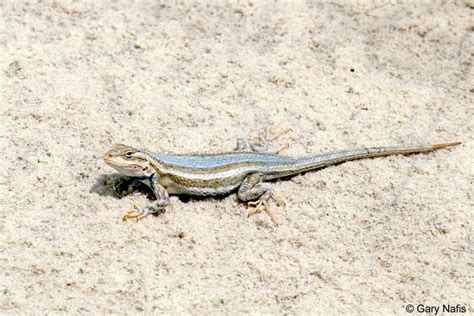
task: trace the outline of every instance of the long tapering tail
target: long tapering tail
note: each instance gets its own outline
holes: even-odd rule
[[[318,169],[337,164],[353,160],[396,155],[405,155],[430,152],[436,150],[461,144],[461,142],[453,142],[451,143],[446,143],[421,146],[391,147],[378,147],[360,148],[345,150],[331,152],[297,158],[290,164],[284,164],[279,166],[275,166],[272,171],[268,176],[268,179],[288,176],[311,170]]]

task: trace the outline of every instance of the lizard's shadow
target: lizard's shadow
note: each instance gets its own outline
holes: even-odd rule
[[[102,174],[97,178],[95,183],[92,186],[90,190],[91,193],[95,193],[102,196],[107,196],[114,197],[120,199],[135,192],[139,192],[145,194],[148,199],[154,200],[155,198],[153,193],[149,187],[143,183],[131,177],[123,176],[117,173],[111,174]]]
[[[156,199],[151,189],[146,185],[140,181],[131,177],[122,176],[121,174],[117,173],[111,174],[102,174],[97,178],[95,183],[91,186],[90,192],[103,196],[110,196],[119,199],[137,192],[144,194],[150,200],[154,200]],[[185,195],[177,195],[181,202],[186,203],[192,200],[204,200],[210,197],[191,196]],[[212,198],[221,199],[224,197],[218,196]]]

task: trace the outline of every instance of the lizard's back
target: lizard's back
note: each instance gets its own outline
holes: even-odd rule
[[[294,162],[295,158],[275,155],[269,153],[247,152],[224,152],[226,153],[204,154],[196,154],[182,155],[166,153],[150,153],[151,156],[160,161],[180,167],[198,169],[212,169],[234,164],[241,163],[248,164],[253,163],[257,166],[263,166],[275,164],[289,163]]]
[[[227,194],[236,190],[240,185],[246,176],[256,172],[266,174],[275,166],[280,166],[286,164],[290,165],[294,162],[295,158],[280,156],[267,153],[245,152],[234,152],[210,154],[194,154],[182,155],[166,153],[160,153],[148,152],[148,154],[156,160],[156,169],[160,169],[160,184],[166,187],[170,193],[181,193],[193,195],[204,195],[202,196]]]

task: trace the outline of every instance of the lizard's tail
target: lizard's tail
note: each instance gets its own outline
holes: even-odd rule
[[[317,155],[296,158],[292,163],[275,166],[272,171],[268,176],[269,179],[289,176],[303,172],[318,169],[337,164],[353,160],[394,155],[406,155],[420,153],[425,153],[448,147],[459,145],[462,142],[453,142],[451,143],[446,143],[423,146],[391,147],[377,147],[361,148],[337,151],[325,153]]]
[[[461,142],[451,142],[453,143],[448,143],[436,144],[432,145],[434,151],[435,150],[436,150],[448,147],[456,146],[462,144]]]

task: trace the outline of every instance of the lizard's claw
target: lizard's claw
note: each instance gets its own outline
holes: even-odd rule
[[[278,222],[276,218],[266,203],[266,199],[260,199],[256,201],[252,201],[248,202],[248,205],[252,206],[256,206],[253,209],[248,212],[248,216],[252,216],[253,215],[262,212],[260,211],[265,211],[266,213],[270,218],[273,223],[277,226],[278,226]]]
[[[136,205],[134,204],[131,210],[130,210],[123,216],[122,220],[125,221],[129,219],[135,218],[137,221],[147,216],[150,213],[145,213],[140,211]]]
[[[267,126],[264,130],[263,135],[260,135],[257,139],[257,141],[263,145],[259,146],[262,147],[263,151],[267,151],[272,153],[277,154],[286,149],[289,148],[289,144],[287,143],[284,144],[275,149],[273,145],[273,142],[281,136],[293,130],[290,128],[285,128],[278,130],[280,131],[275,132],[273,127],[269,126]]]
[[[270,194],[271,194],[271,196],[278,206],[281,206],[285,207],[286,205],[286,203],[284,199],[279,195],[278,195],[272,191]]]
[[[274,151],[275,154],[279,154],[282,151],[289,148],[289,146],[290,148],[289,143],[285,143]]]
[[[288,128],[283,128],[283,129],[276,133],[272,136],[269,134],[271,134],[270,129],[266,129],[265,133],[266,135],[266,139],[267,139],[272,141],[278,138],[282,135],[290,131],[292,131],[292,129],[287,127]]]
[[[287,127],[282,129],[281,129],[277,132],[274,131],[274,127],[270,126],[266,126],[264,130],[263,135],[262,134],[258,137],[259,141],[263,142],[268,141],[273,141],[275,140],[284,134],[289,133],[287,132],[293,131],[292,129]]]

